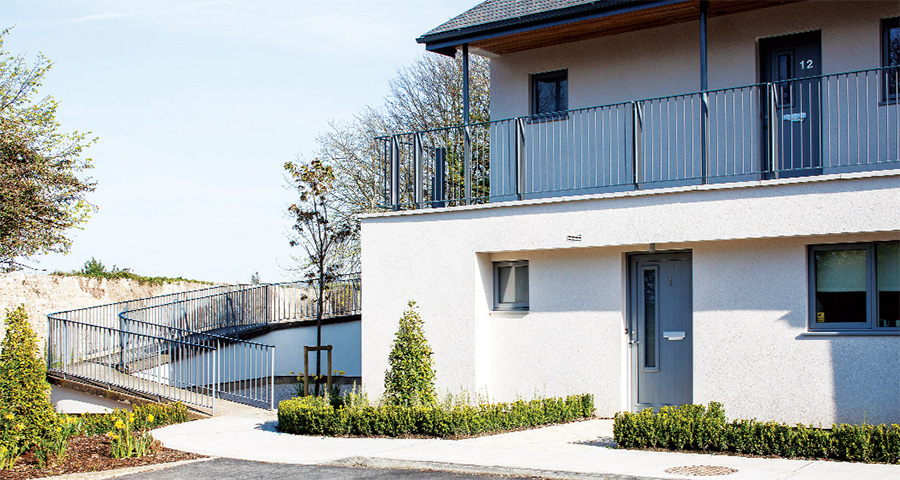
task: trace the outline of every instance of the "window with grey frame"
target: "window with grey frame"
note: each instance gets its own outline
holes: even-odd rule
[[[809,331],[834,331],[900,333],[900,242],[870,242],[866,243],[822,245],[809,246],[810,310]]]
[[[898,94],[900,90],[900,17],[891,18],[882,19],[882,66],[885,67],[884,87],[883,98],[885,102],[897,102]]]
[[[564,113],[568,108],[567,69],[531,75],[531,112],[533,116],[538,118],[545,117],[550,119],[554,119],[564,117]]]
[[[529,309],[529,294],[528,263],[526,259],[516,261],[506,261],[494,262],[493,266],[494,272],[494,310],[501,311],[523,311]]]

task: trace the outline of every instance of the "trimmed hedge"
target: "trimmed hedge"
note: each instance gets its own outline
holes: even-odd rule
[[[900,464],[900,424],[885,425],[833,425],[830,430],[801,425],[791,426],[782,423],[741,420],[727,421],[721,404],[712,401],[708,407],[701,405],[686,405],[678,407],[662,407],[656,415],[648,408],[638,413],[620,412],[615,415],[614,428],[614,439],[621,448],[660,448],[674,450],[719,451],[743,454],[830,459],[845,461]]]
[[[406,407],[393,405],[348,407],[333,408],[324,397],[307,397],[290,399],[280,402],[278,409],[279,429],[287,433],[317,435],[395,436],[416,435],[439,437],[463,436],[512,430],[524,427],[533,427],[588,418],[592,415],[594,408],[592,395],[586,394],[567,397],[470,406],[451,406],[425,405]]]

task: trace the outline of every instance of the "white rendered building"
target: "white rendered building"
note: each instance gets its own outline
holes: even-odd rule
[[[497,401],[592,392],[599,415],[660,405],[722,401],[729,417],[829,425],[833,422],[900,422],[900,28],[897,1],[826,1],[661,0],[541,1],[488,0],[420,37],[428,50],[453,55],[458,50],[491,57],[491,122],[424,132],[400,132],[384,139],[386,212],[362,218],[363,275],[362,378],[369,394],[380,395],[393,336],[408,299],[417,301],[435,357],[438,389],[485,394]]]

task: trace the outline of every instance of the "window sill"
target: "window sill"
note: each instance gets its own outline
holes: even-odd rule
[[[537,124],[550,122],[563,121],[568,119],[568,111],[562,111],[560,112],[549,113],[543,114],[533,114],[526,119],[526,123],[531,124]]]
[[[847,336],[892,337],[896,337],[900,336],[900,331],[884,331],[862,330],[852,331],[854,330],[849,330],[845,331],[808,331],[801,334],[801,337],[836,337]]]
[[[526,316],[529,312],[529,310],[493,310],[490,312],[490,316],[505,317],[515,317],[520,318]]]

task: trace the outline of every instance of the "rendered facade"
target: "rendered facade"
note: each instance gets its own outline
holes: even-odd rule
[[[438,388],[444,392],[484,394],[497,401],[592,392],[599,415],[683,403],[723,402],[729,417],[819,424],[900,422],[900,79],[900,9],[895,2],[585,1],[529,2],[488,0],[423,36],[419,41],[439,55],[462,49],[491,58],[491,122],[430,132],[400,132],[384,139],[386,212],[362,218],[363,273],[362,375],[367,392],[378,396],[397,322],[410,298],[418,303],[435,356]]]

